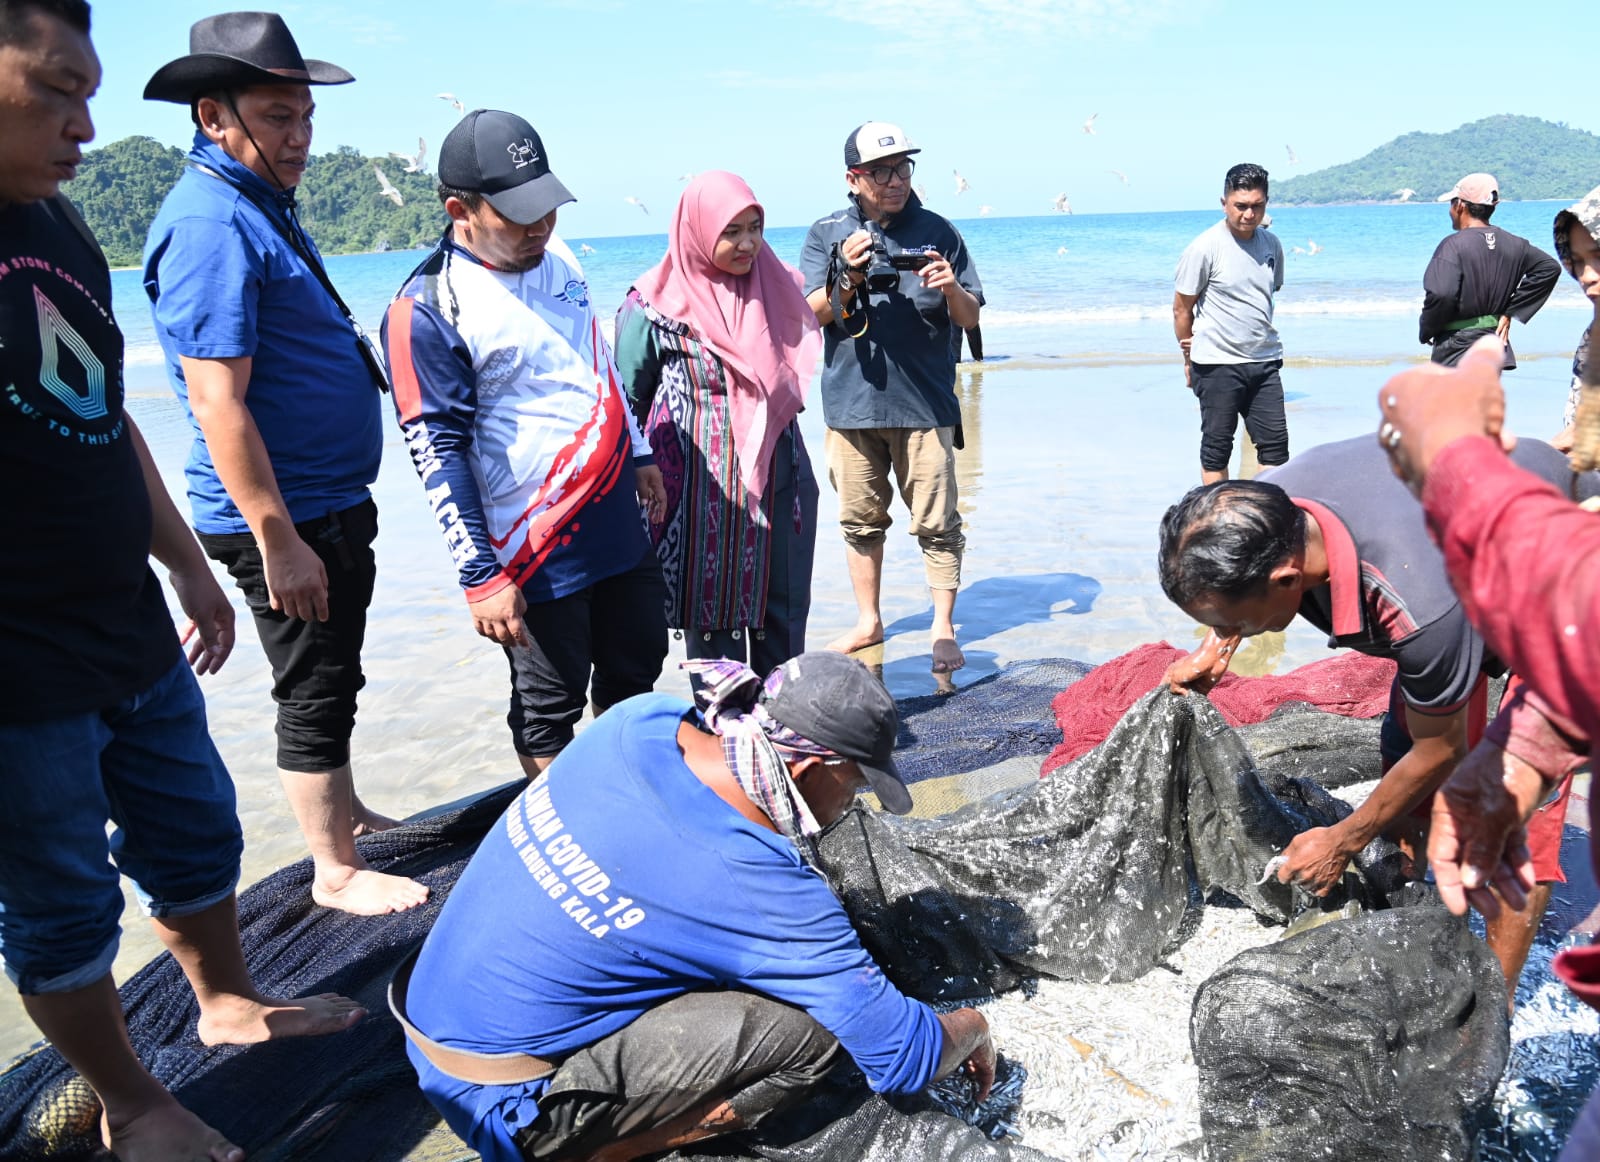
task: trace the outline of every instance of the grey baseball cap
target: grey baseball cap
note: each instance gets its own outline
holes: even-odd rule
[[[441,184],[463,190],[480,192],[502,216],[522,226],[538,221],[559,206],[576,200],[551,171],[542,141],[529,122],[509,112],[479,109],[468,114],[447,136],[440,149],[437,171]]]
[[[898,728],[898,712],[894,700],[880,680],[860,662],[835,651],[818,649],[789,660],[778,669],[780,680],[773,689],[772,680],[761,698],[768,713],[777,721],[841,756],[856,761],[885,809],[901,816],[911,811],[912,798],[894,763],[893,754]]]

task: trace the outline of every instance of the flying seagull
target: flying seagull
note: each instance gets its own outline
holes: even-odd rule
[[[1321,252],[1324,248],[1318,244],[1313,240],[1308,240],[1308,255],[1315,255]]]
[[[648,216],[649,213],[647,207],[638,199],[632,196],[628,196],[623,199],[625,203],[635,206]]]
[[[1406,202],[1416,196],[1416,191],[1409,188],[1403,188],[1393,192],[1393,196],[1397,198],[1402,202]]]
[[[1128,178],[1122,171],[1115,169],[1110,169],[1108,172],[1119,178],[1124,185],[1128,184]]]
[[[457,113],[464,115],[466,111],[464,103],[460,100],[453,93],[446,92],[435,94],[437,98],[445,101],[451,104]]]
[[[916,184],[913,188],[918,197],[919,201],[926,202],[928,198],[926,187],[924,184]]]
[[[1100,114],[1096,113],[1089,116],[1082,126],[1083,132],[1090,135],[1095,135],[1094,123]]]
[[[685,173],[679,176],[677,180],[680,182],[690,182],[696,175],[692,172],[688,173]]]
[[[980,206],[979,210],[980,216],[988,216],[992,211],[992,205],[985,204]]]
[[[1060,246],[1056,252],[1058,256],[1064,256],[1070,253],[1066,246]]]
[[[957,170],[953,170],[955,185],[955,192],[958,196],[970,189],[969,183]]]
[[[1072,213],[1070,202],[1066,193],[1062,193],[1057,195],[1053,201],[1053,207],[1056,212],[1070,214]]]
[[[585,243],[581,243],[579,249],[581,254],[586,255],[590,255],[596,253],[595,248]]]
[[[419,137],[417,153],[413,155],[392,151],[388,154],[391,158],[405,162],[404,173],[415,173],[424,172],[424,162],[427,151],[425,140]]]
[[[394,186],[375,161],[373,168],[379,183],[382,196],[388,198],[397,206],[404,206],[403,196]]]
[[[1298,156],[1292,146],[1285,145],[1288,161],[1292,165],[1299,164]]]

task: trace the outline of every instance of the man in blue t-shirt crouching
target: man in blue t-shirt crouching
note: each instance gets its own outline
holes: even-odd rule
[[[993,1080],[995,1057],[985,1018],[970,1008],[940,1015],[898,991],[864,950],[840,902],[814,866],[813,838],[870,786],[887,809],[903,815],[912,803],[891,759],[898,722],[894,700],[863,665],[838,653],[818,650],[790,660],[762,681],[743,664],[722,660],[689,663],[701,675],[703,713],[667,695],[648,694],[625,700],[594,721],[511,806],[469,862],[414,963],[402,966],[390,995],[423,1089],[457,1134],[488,1162],[577,1157],[624,1161],[749,1127],[808,1096],[844,1048],[877,1092],[913,1093],[964,1064],[983,1098]]]

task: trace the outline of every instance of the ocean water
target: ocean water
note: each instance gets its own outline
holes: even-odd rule
[[[981,275],[987,300],[982,326],[993,370],[1012,360],[1027,368],[1043,361],[1071,364],[1162,362],[1175,359],[1171,321],[1172,277],[1180,252],[1194,236],[1217,220],[1221,210],[1166,213],[957,219]],[[1286,283],[1275,310],[1289,359],[1332,363],[1399,360],[1426,354],[1415,337],[1423,270],[1435,246],[1450,229],[1444,206],[1427,204],[1271,208],[1273,228],[1286,251]],[[624,237],[567,239],[572,248],[593,247],[582,259],[595,301],[606,318],[619,306],[631,282],[665,253],[665,233]],[[329,274],[363,323],[375,327],[391,297],[423,255],[421,251],[330,257]],[[1590,309],[1571,279],[1565,279],[1531,326],[1512,330],[1518,356],[1569,356]],[[113,275],[116,310],[128,339],[129,383],[136,388],[160,385],[160,361],[138,272],[121,270]],[[1497,211],[1495,223],[1551,250],[1551,222],[1561,203],[1507,203]],[[806,228],[782,227],[768,231],[768,241],[783,260],[797,264]],[[1323,250],[1315,255],[1293,253],[1314,240]],[[938,206],[947,215],[968,207]]]

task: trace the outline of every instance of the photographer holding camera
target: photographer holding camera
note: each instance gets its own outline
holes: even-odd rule
[[[858,622],[827,647],[848,653],[883,641],[880,597],[884,536],[891,523],[892,475],[911,514],[911,533],[919,539],[932,600],[932,671],[946,675],[966,664],[954,633],[953,613],[965,540],[958,511],[954,451],[961,446],[959,402],[955,391],[957,344],[961,331],[976,326],[983,301],[981,283],[959,232],[946,219],[926,209],[910,188],[916,148],[897,125],[870,121],[849,134],[844,151],[851,206],[812,224],[800,262],[807,297],[825,333],[822,387],[829,478],[837,493]]]

